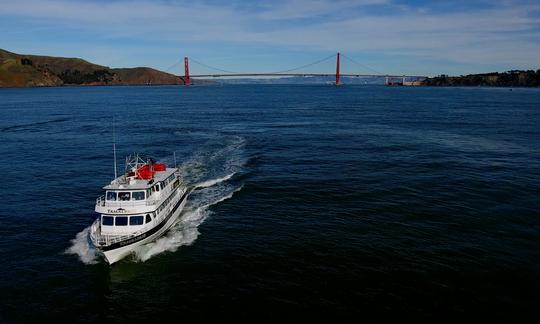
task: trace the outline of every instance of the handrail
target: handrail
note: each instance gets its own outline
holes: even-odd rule
[[[106,201],[104,197],[105,196],[100,196],[100,197],[96,199],[96,205],[106,207],[104,206],[113,207],[128,207],[149,206],[153,205],[159,200],[155,199],[151,200],[127,201]]]
[[[101,228],[100,219],[98,219],[92,224],[92,228],[90,234],[94,242],[101,246],[106,245],[110,245],[130,238],[139,235],[140,231],[124,235],[110,234],[101,234]]]
[[[105,205],[105,196],[103,195],[101,196],[99,196],[96,200],[96,205],[106,206]]]

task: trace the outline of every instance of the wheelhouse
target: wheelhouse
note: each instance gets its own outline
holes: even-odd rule
[[[126,201],[141,201],[145,200],[150,197],[151,193],[151,188],[146,190],[137,190],[133,191],[119,190],[107,190],[105,196],[107,202]]]

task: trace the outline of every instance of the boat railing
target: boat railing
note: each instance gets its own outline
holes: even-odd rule
[[[159,201],[156,199],[149,200],[131,201],[106,201],[104,196],[100,196],[100,197],[96,199],[96,205],[99,206],[105,207],[106,206],[115,208],[126,207],[131,207],[150,206],[154,205]]]
[[[151,206],[157,204],[159,200],[157,199],[153,199],[155,200],[146,200],[146,204],[147,206]]]
[[[99,197],[96,200],[96,205],[99,206],[105,206],[105,196],[103,195]]]
[[[140,232],[132,233],[124,235],[112,234],[105,234],[101,233],[101,226],[98,218],[92,225],[91,232],[92,239],[94,243],[100,246],[106,246],[122,241],[129,239],[140,234]]]

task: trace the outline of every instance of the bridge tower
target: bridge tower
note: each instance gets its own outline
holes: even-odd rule
[[[340,79],[340,52],[337,53],[336,70],[336,79],[335,84],[336,86],[341,84]]]
[[[184,84],[185,86],[189,86],[190,85],[189,70],[189,64],[188,57],[184,57],[184,65],[185,69]]]

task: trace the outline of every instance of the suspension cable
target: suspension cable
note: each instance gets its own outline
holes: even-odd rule
[[[189,58],[189,60],[195,63],[210,69],[215,70],[226,73],[234,74],[238,74],[238,72],[236,72],[220,69],[203,63],[196,60],[192,58]]]
[[[329,56],[322,59],[305,65],[298,67],[286,70],[279,71],[275,72],[271,72],[270,74],[274,74],[285,73],[289,72],[294,71],[308,67],[325,61],[336,56],[336,54],[333,54]]]
[[[341,56],[345,57],[347,59],[353,63],[354,63],[366,69],[376,73],[376,74],[385,75],[385,74],[379,71],[373,69],[365,65],[360,63],[353,59],[342,53]]]
[[[303,65],[298,67],[288,69],[274,72],[270,72],[267,74],[277,74],[286,73],[299,70],[305,68],[321,63],[335,57],[337,54],[333,54],[326,57],[308,64]],[[240,72],[236,72],[222,69],[203,63],[192,58],[189,58],[189,60],[197,64],[212,70],[214,70],[230,74],[241,74]],[[363,68],[371,71],[377,74],[381,75],[385,75],[385,74],[360,63],[357,61],[342,53],[341,52],[341,56],[345,58],[351,62]],[[182,62],[182,60],[180,60],[174,64],[164,71],[168,71]]]
[[[168,72],[169,71],[174,67],[181,63],[183,59],[181,59],[175,63],[166,69],[165,68],[164,72]]]

